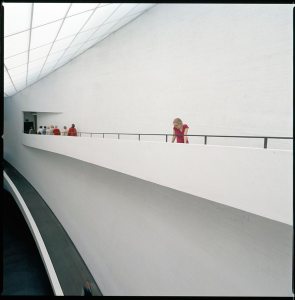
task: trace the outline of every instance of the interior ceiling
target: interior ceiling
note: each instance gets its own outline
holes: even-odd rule
[[[12,96],[64,65],[120,28],[136,18],[156,4],[150,3],[4,3],[4,97]]]

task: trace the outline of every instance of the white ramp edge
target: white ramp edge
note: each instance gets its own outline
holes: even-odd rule
[[[61,287],[56,273],[49,255],[43,240],[36,224],[27,206],[26,205],[24,200],[18,191],[16,187],[5,171],[3,171],[4,177],[4,185],[6,182],[6,188],[10,191],[17,203],[28,225],[33,236],[44,264],[55,296],[62,296],[64,295]]]

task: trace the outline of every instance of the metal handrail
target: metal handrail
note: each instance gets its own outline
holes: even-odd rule
[[[293,137],[287,137],[267,136],[248,136],[228,135],[211,135],[205,134],[207,135],[201,134],[196,134],[198,135],[192,134],[183,135],[171,134],[161,134],[155,133],[157,134],[145,133],[117,133],[93,132],[78,132],[78,135],[81,136],[81,134],[90,134],[91,138],[94,135],[102,135],[104,139],[105,135],[116,135],[118,135],[117,136],[119,140],[121,135],[134,135],[138,136],[138,140],[140,141],[141,140],[141,136],[165,136],[166,140],[167,143],[168,141],[168,136],[177,136],[198,137],[204,137],[204,144],[207,145],[208,136],[209,137],[213,137],[234,138],[255,138],[264,139],[264,148],[267,149],[268,138],[269,139],[286,139],[293,140]]]

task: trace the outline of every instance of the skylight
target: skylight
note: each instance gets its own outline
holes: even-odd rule
[[[12,96],[22,90],[59,68],[102,40],[112,33],[133,20],[156,4],[150,3],[118,3],[4,3],[4,97]]]

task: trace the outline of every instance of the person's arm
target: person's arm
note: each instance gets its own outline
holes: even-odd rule
[[[174,143],[176,137],[174,128],[173,131],[172,143]]]
[[[188,137],[186,136],[188,132],[188,128],[189,130],[188,126],[186,129],[185,127],[184,134],[184,143],[187,143],[188,139]]]

